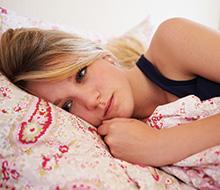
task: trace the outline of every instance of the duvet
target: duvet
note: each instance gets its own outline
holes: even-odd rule
[[[186,183],[200,189],[220,189],[220,144],[219,146],[213,147],[209,149],[194,155],[170,166],[162,167],[162,170],[177,177]],[[215,98],[208,100],[204,101],[200,101],[200,99],[193,95],[180,99],[177,101],[157,108],[152,115],[148,120],[148,124],[157,129],[167,128],[179,125],[185,123],[194,121],[198,119],[201,119],[220,112],[220,98]]]
[[[3,75],[0,75],[0,183],[0,187],[4,189],[92,189],[96,190],[107,189],[190,189],[198,188],[201,189],[220,189],[220,146],[211,148],[172,165],[160,168],[132,164],[112,157],[107,147],[97,132],[96,128],[76,117],[58,108],[43,100],[28,94],[22,91],[9,82]],[[189,96],[172,103],[164,106],[158,107],[148,120],[148,124],[158,129],[169,127],[186,122],[190,122],[196,119],[200,119],[219,112],[220,110],[220,98],[215,98],[201,102],[196,96]]]

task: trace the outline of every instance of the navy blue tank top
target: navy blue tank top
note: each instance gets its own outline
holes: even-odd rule
[[[136,64],[139,68],[145,75],[147,77],[154,83],[161,88],[166,91],[180,98],[189,95],[195,95],[201,99],[201,100],[205,100],[214,97],[220,96],[220,84],[209,80],[199,76],[194,79],[183,81],[177,81],[169,79],[163,76],[146,58],[142,55]]]

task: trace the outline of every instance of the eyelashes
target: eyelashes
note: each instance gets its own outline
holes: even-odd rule
[[[77,72],[75,78],[76,76],[76,82],[80,84],[84,78],[86,74],[87,68],[87,66],[84,67]],[[72,108],[72,103],[74,102],[71,101],[69,101],[66,103],[65,104],[62,108],[64,110],[68,112],[70,112],[71,106]]]
[[[81,83],[86,74],[87,68],[87,66],[83,67],[80,71],[77,72],[76,77],[76,81],[77,83]]]
[[[70,109],[72,105],[72,102],[70,102],[64,106],[63,107],[62,109],[68,112],[70,112]]]

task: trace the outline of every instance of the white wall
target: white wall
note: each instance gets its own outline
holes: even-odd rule
[[[161,22],[167,18],[179,16],[191,19],[217,29],[219,29],[220,0],[0,0],[0,6],[11,9],[26,15],[62,24],[88,29],[92,31],[118,35],[123,33],[137,24],[150,14],[152,15],[153,22],[156,26]]]

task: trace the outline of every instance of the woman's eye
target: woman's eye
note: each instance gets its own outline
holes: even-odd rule
[[[87,67],[85,67],[82,69],[78,72],[77,71],[76,77],[76,81],[79,83],[83,80],[84,76],[85,76]]]
[[[72,105],[72,102],[71,102],[67,104],[62,108],[62,109],[68,112],[70,112],[70,109]]]

